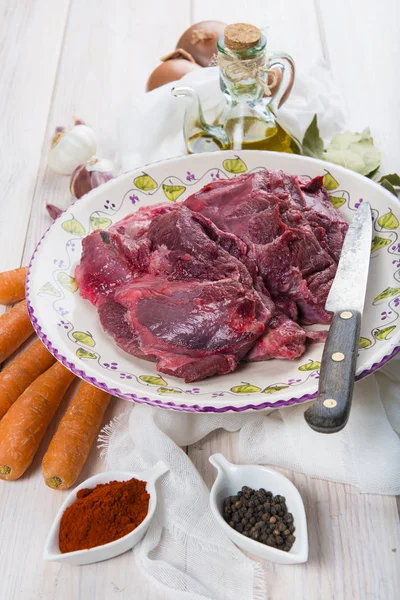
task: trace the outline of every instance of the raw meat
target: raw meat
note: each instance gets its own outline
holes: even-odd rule
[[[182,377],[187,381],[203,378],[216,373],[223,374],[234,370],[239,360],[245,356],[258,337],[264,332],[266,322],[270,316],[257,293],[251,288],[246,288],[237,281],[226,279],[218,281],[171,281],[151,275],[147,275],[120,289],[115,296],[115,301],[127,309],[125,320],[137,335],[140,351],[146,356],[155,356],[159,359],[158,368],[163,372]]]
[[[264,170],[257,173],[244,175],[228,182],[222,181],[213,182],[186,200],[184,204],[193,211],[199,212],[215,223],[219,229],[236,235],[246,243],[249,257],[255,262],[267,288],[274,299],[284,296],[291,299],[297,304],[301,324],[330,323],[331,315],[323,308],[336,271],[337,261],[347,228],[346,224],[329,201],[326,191],[322,186],[322,176],[308,181],[281,172]],[[315,274],[320,275],[323,288],[317,290]]]
[[[308,332],[300,325],[330,322],[331,315],[323,308],[336,271],[337,263],[347,226],[328,199],[320,177],[306,180],[277,171],[263,171],[211,183],[181,204],[164,203],[142,208],[114,225],[107,231],[96,231],[84,239],[81,263],[75,271],[81,295],[97,306],[101,325],[123,350],[138,357],[157,362],[158,371],[190,381],[233,372],[240,360],[293,359],[302,355],[308,341],[323,341],[325,332]]]

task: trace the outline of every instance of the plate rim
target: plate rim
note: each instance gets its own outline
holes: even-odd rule
[[[188,404],[162,400],[153,400],[144,396],[139,396],[134,393],[125,393],[117,388],[110,388],[106,383],[99,381],[94,377],[89,375],[83,370],[78,368],[54,346],[42,329],[34,310],[30,296],[30,283],[31,273],[35,257],[43,241],[62,214],[49,225],[37,244],[29,262],[26,280],[26,300],[28,313],[34,329],[38,337],[54,357],[79,378],[115,396],[141,404],[146,404],[151,406],[179,411],[197,413],[211,413],[242,412],[250,410],[258,411],[271,408],[275,409],[302,403],[317,397],[318,391],[293,397],[286,400],[277,400],[273,402],[250,403],[243,406],[234,406],[230,405],[218,407],[209,405]],[[365,182],[366,177],[349,169],[333,163],[310,157],[260,150],[237,150],[242,154],[263,154],[281,157],[283,155],[295,161],[299,160],[321,165],[325,170],[330,166],[339,171]],[[117,179],[153,166],[174,161],[182,161],[191,159],[194,155],[179,155],[141,165],[121,174],[116,178],[110,180],[101,186],[92,190],[74,202],[73,206],[82,200],[86,200],[88,195],[95,195],[100,190],[104,190],[113,185]],[[371,367],[361,372],[355,377],[356,381],[368,376],[380,368],[395,356],[400,350],[400,344],[394,347],[391,352],[383,357],[380,361],[373,363]],[[202,153],[198,156],[212,157],[225,156],[233,151],[220,151],[216,152]],[[378,186],[379,192],[393,199],[393,194],[380,186],[375,181],[368,179],[369,183]]]

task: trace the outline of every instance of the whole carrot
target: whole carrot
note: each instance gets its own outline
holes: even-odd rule
[[[27,267],[20,268],[0,273],[0,304],[12,304],[25,298],[25,284],[27,272]]]
[[[11,406],[24,391],[34,380],[51,366],[55,362],[55,358],[49,353],[41,341],[39,340],[30,345],[27,350],[10,363],[0,374],[0,420],[4,416]]]
[[[18,349],[21,345],[33,332],[33,327],[30,321],[26,305],[26,300],[16,305],[7,312],[0,316],[0,363],[10,356],[14,351]]]
[[[82,382],[77,393],[71,402],[53,438],[43,459],[42,466],[43,475],[46,485],[55,489],[67,489],[75,483],[83,467],[101,425],[105,412],[110,400],[110,395],[103,391],[87,383]]]
[[[47,428],[57,409],[67,389],[73,380],[75,376],[60,364],[56,363],[36,379],[14,403],[0,422],[0,479],[14,480],[19,478],[24,473],[31,463]]]

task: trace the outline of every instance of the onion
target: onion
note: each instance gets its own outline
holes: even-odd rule
[[[164,62],[155,69],[151,74],[146,85],[146,91],[150,91],[168,83],[178,80],[188,73],[201,67],[193,61],[195,60],[185,51],[177,48],[177,50],[162,58]]]
[[[281,83],[282,79],[282,72],[280,68],[275,66],[272,70],[275,72],[276,76],[276,80],[274,84],[270,87],[271,93],[272,97],[273,96],[279,87]],[[273,77],[272,74],[268,74],[268,84],[271,85],[273,81]]]
[[[209,21],[203,21],[193,25],[183,33],[177,44],[177,48],[183,49],[191,55],[198,64],[204,67],[209,66],[212,57],[217,54],[217,40],[223,33],[227,25],[219,21],[207,20]]]

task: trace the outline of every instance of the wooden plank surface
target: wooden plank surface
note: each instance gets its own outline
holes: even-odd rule
[[[1,270],[27,263],[37,241],[50,222],[44,208],[46,201],[64,207],[69,205],[68,179],[48,172],[45,163],[49,141],[56,125],[69,123],[73,113],[89,121],[98,134],[98,154],[113,158],[116,145],[115,120],[121,107],[143,89],[149,72],[158,64],[158,58],[173,48],[182,31],[191,23],[208,17],[229,22],[241,20],[266,26],[270,49],[290,52],[300,66],[312,59],[324,57],[330,62],[337,84],[345,97],[353,127],[370,125],[383,152],[387,170],[400,170],[398,144],[400,130],[399,91],[395,62],[400,50],[395,27],[388,26],[399,21],[399,6],[396,0],[386,0],[379,11],[376,3],[353,0],[330,3],[319,0],[283,0],[279,3],[268,0],[171,0],[167,4],[158,1],[108,0],[3,0],[0,4],[0,122],[1,155],[0,184],[3,192],[0,207]],[[395,498],[359,494],[350,487],[316,480],[297,474],[285,472],[301,490],[309,519],[310,559],[306,565],[282,566],[264,562],[269,596],[274,600],[332,599],[395,600],[400,592],[400,532]],[[41,478],[40,461],[66,405],[58,413],[27,476],[12,484],[0,482],[1,505],[0,524],[1,600],[100,600],[117,599],[163,600],[172,596],[161,593],[137,571],[131,552],[104,563],[78,568],[41,561],[41,555],[47,531],[66,493],[46,489]],[[235,460],[235,435],[219,431],[191,447],[188,453],[210,486],[215,476],[207,457],[216,450]],[[97,450],[93,449],[80,480],[104,469]],[[106,421],[126,407],[126,402],[114,400],[107,413]],[[381,77],[376,87],[372,75]]]
[[[35,0],[20,0],[16,2],[7,0],[0,3],[0,141],[0,187],[1,191],[0,210],[1,244],[0,271],[19,266],[25,242],[26,233],[35,189],[43,142],[50,108],[57,69],[62,47],[70,0]]]
[[[263,561],[270,600],[327,600],[348,600],[385,599],[396,600],[400,586],[399,554],[400,550],[400,530],[395,499],[390,497],[360,494],[352,487],[316,479],[282,469],[278,469],[296,485],[303,499],[308,520],[308,528],[310,553],[308,562],[303,565],[277,565]],[[215,452],[221,452],[234,462],[239,460],[236,451],[238,434],[229,434],[218,430],[189,448],[189,455],[210,488],[215,478],[215,470],[208,461],[208,457]]]

